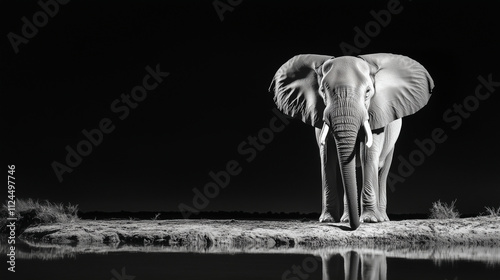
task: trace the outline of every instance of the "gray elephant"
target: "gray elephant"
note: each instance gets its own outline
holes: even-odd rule
[[[360,252],[355,250],[343,252],[339,254],[330,253],[330,254],[321,254],[322,262],[322,279],[324,280],[339,279],[340,274],[343,274],[345,280],[358,280],[360,272],[361,270],[361,280],[387,280],[387,262],[386,257],[383,253],[372,252],[368,253],[364,252]],[[343,271],[336,271],[343,265]]]
[[[276,73],[269,89],[274,95],[274,100],[279,110],[291,117],[299,118],[305,123],[313,126],[320,151],[323,195],[320,222],[349,221],[351,229],[359,228],[359,220],[356,175],[356,164],[361,167],[363,182],[361,197],[361,221],[378,222],[389,220],[386,213],[386,182],[394,150],[394,146],[401,129],[401,118],[415,113],[428,103],[434,85],[433,81],[426,69],[416,61],[401,55],[380,53],[367,55],[334,57],[322,55],[297,55],[282,65]],[[340,218],[341,197],[344,197],[344,212]]]

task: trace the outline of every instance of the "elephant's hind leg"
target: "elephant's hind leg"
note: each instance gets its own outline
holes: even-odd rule
[[[391,166],[396,142],[401,130],[403,120],[399,119],[392,122],[387,126],[386,131],[386,137],[385,141],[387,144],[382,152],[381,156],[379,180],[379,190],[378,203],[379,211],[382,215],[385,221],[389,221],[386,211],[387,207],[387,180],[389,172]]]
[[[387,156],[385,160],[384,164],[380,171],[379,180],[379,193],[378,202],[379,212],[380,212],[382,216],[384,221],[389,221],[389,218],[386,211],[387,205],[387,195],[386,191],[387,179],[392,161],[394,151],[394,147]]]

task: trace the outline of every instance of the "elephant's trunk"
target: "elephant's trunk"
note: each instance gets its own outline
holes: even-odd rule
[[[355,164],[355,147],[357,132],[353,127],[353,130],[345,134],[355,133],[352,135],[346,136],[342,136],[343,132],[340,132],[333,129],[337,145],[337,149],[339,157],[339,161],[342,178],[349,211],[349,219],[351,228],[355,229],[359,227],[358,203],[357,196],[357,188]]]
[[[362,114],[356,113],[356,107],[344,108],[343,112],[332,112],[330,121],[335,139],[339,158],[339,163],[349,212],[349,219],[350,225],[353,230],[358,228],[360,224],[358,210],[357,188],[355,164],[356,151],[355,151],[357,135],[362,123]],[[346,114],[346,112],[350,112],[350,114]]]

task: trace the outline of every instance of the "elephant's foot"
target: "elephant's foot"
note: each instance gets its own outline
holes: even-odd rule
[[[381,213],[377,210],[365,209],[367,210],[363,210],[363,211],[360,218],[361,222],[373,223],[382,222],[384,221],[384,219]]]
[[[335,222],[334,218],[333,217],[329,211],[323,211],[319,219],[319,222],[324,223],[331,223]]]
[[[349,216],[348,211],[344,211],[344,212],[340,220],[341,222],[345,223],[349,223]]]
[[[379,211],[382,217],[383,221],[390,221],[390,220],[387,214],[385,209],[379,209]]]

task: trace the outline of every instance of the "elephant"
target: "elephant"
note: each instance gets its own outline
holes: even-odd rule
[[[361,222],[380,222],[389,220],[386,213],[386,184],[395,144],[401,130],[402,122],[401,118],[415,113],[428,103],[435,83],[426,69],[418,62],[406,56],[386,53],[365,54],[367,55],[334,57],[325,55],[303,54],[292,57],[278,69],[268,90],[274,95],[274,101],[281,112],[290,117],[299,119],[315,128],[315,136],[318,144],[321,163],[322,189],[322,211],[319,222],[348,221],[352,230],[357,229]],[[356,177],[356,166],[361,167],[362,186],[360,203],[361,209],[361,218],[358,212],[358,191]],[[344,201],[343,214],[339,213],[342,196]]]
[[[358,280],[359,278],[363,279],[378,280],[387,280],[387,259],[384,253],[376,252],[366,252],[354,250],[338,253],[325,253],[320,255],[322,262],[322,280],[338,279],[341,278],[343,274],[345,280]]]

